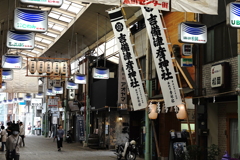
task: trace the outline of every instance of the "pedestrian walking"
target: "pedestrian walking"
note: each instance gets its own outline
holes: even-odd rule
[[[7,133],[4,126],[1,126],[1,135],[0,133],[1,137],[1,142],[2,144],[1,151],[4,151],[4,144],[6,146]]]
[[[8,136],[8,137],[6,141],[6,150],[7,148],[6,156],[6,160],[19,160],[20,157],[19,148],[21,146],[22,142],[22,140],[20,136],[19,135],[19,125],[17,124],[12,124],[12,135]]]
[[[24,126],[22,122],[19,122],[20,130],[20,134],[19,134],[22,139],[23,146],[25,146],[25,140],[24,142],[25,134],[25,130]]]
[[[57,142],[58,151],[61,151],[62,143],[64,135],[64,130],[63,130],[61,125],[59,125],[59,129],[58,127],[56,134]]]

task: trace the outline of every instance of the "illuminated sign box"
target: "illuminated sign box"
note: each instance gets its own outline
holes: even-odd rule
[[[2,68],[15,69],[21,69],[22,67],[22,57],[17,55],[3,55],[2,58]]]
[[[7,47],[13,49],[32,49],[34,48],[35,34],[32,32],[28,32],[12,31],[8,31],[7,34]]]
[[[19,1],[26,4],[41,5],[46,6],[57,7],[61,7],[61,6],[63,2],[63,0],[21,0]]]
[[[7,87],[7,83],[3,82],[2,81],[2,85],[1,90],[5,90]]]
[[[52,92],[55,94],[63,94],[63,87],[53,87]]]
[[[35,98],[43,98],[44,96],[42,92],[40,94],[40,92],[36,94],[35,93]]]
[[[23,103],[24,102],[24,98],[20,97],[16,100],[20,103]]]
[[[16,30],[27,31],[42,32],[46,32],[48,28],[48,12],[46,11],[37,10],[29,9],[16,8],[14,12],[14,27]]]
[[[240,28],[240,22],[239,24],[240,18],[240,3],[238,2],[233,2],[229,3],[226,7],[226,24],[230,26],[231,27],[236,28]]]
[[[183,22],[179,24],[178,29],[178,38],[179,42],[185,43],[189,43],[204,44],[207,42],[207,29],[206,25],[198,23],[188,22]]]
[[[3,69],[2,72],[2,79],[5,80],[12,80],[13,78],[13,70],[11,69]]]
[[[75,73],[73,80],[74,78],[74,83],[79,84],[86,84],[86,75],[76,74]]]
[[[93,78],[96,79],[109,79],[109,69],[105,68],[93,68],[92,70]]]
[[[55,96],[57,94],[53,93],[52,89],[47,89],[46,95],[49,96]]]
[[[192,58],[181,58],[181,67],[192,67],[193,66],[193,62]]]
[[[77,84],[72,81],[67,81],[66,84],[66,89],[78,89],[78,84]]]
[[[211,70],[211,87],[214,88],[220,87],[223,88],[229,88],[231,83],[230,84],[230,79],[229,79],[231,71],[230,68],[230,66],[228,62],[223,62],[221,63],[220,63],[212,65]]]

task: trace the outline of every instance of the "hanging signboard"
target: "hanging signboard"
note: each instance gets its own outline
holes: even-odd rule
[[[22,57],[17,55],[3,55],[2,58],[2,68],[15,69],[21,69],[22,67]]]
[[[240,17],[239,13],[240,7],[240,3],[238,2],[232,2],[228,4],[226,8],[226,24],[230,26],[231,27],[236,28],[240,28]]]
[[[147,107],[147,103],[146,98],[139,71],[136,60],[128,33],[125,22],[122,15],[121,10],[122,9],[118,8],[108,12],[114,33],[116,39],[120,54],[126,78],[132,101],[134,110],[138,110],[143,109]]]
[[[48,101],[48,109],[49,107],[52,112],[57,112],[58,110],[58,102],[59,98],[57,97],[53,98],[49,98]]]
[[[32,97],[31,95],[25,95],[24,100],[29,101],[31,101]]]
[[[1,90],[5,90],[7,87],[7,83],[6,82],[2,82],[2,85]]]
[[[73,78],[74,79],[74,83],[79,84],[86,84],[86,75],[79,74],[75,74]]]
[[[182,55],[185,56],[191,56],[192,54],[192,45],[190,44],[183,44],[182,47]]]
[[[46,32],[48,28],[48,12],[46,11],[37,10],[21,8],[16,8],[14,12],[14,27],[16,30],[27,31],[42,32]]]
[[[46,95],[49,96],[55,96],[57,94],[53,93],[52,89],[47,89]]]
[[[169,0],[120,0],[122,1],[116,0],[84,0],[84,2],[97,3],[99,3],[107,5],[115,5],[119,6],[120,2],[123,7],[137,7],[144,6],[153,8],[157,8],[157,9],[165,11],[169,11],[170,4]],[[69,0],[71,1],[73,0]]]
[[[206,25],[198,23],[190,22],[181,22],[178,27],[178,38],[179,42],[184,43],[192,43],[203,44],[207,43],[207,29]]]
[[[13,100],[12,99],[8,99],[7,102],[7,104],[13,104]]]
[[[53,87],[52,92],[54,94],[63,94],[63,87]]]
[[[69,98],[70,100],[74,100],[75,98],[75,90],[74,89],[70,89],[69,91],[68,89],[69,94]]]
[[[67,81],[66,84],[66,89],[78,89],[78,84],[77,84],[72,81]]]
[[[119,56],[119,61],[118,76],[118,104],[127,104],[127,83],[126,78],[125,76],[123,67],[122,62],[120,57]]]
[[[44,96],[45,95],[41,92],[40,92],[36,94],[35,93],[35,98],[43,98]]]
[[[35,34],[32,32],[26,32],[12,31],[8,31],[7,34],[7,42],[6,44],[8,48],[15,49],[29,49],[27,50],[33,49],[35,44],[34,45],[35,39]]]
[[[20,103],[24,102],[24,98],[20,97],[16,100]]]
[[[216,15],[218,14],[218,0],[171,0],[171,12],[176,12],[174,11],[183,12],[190,12],[203,14]]]
[[[105,68],[93,68],[92,70],[92,74],[94,79],[109,79],[109,69]]]
[[[13,70],[11,69],[3,69],[2,74],[2,80],[12,80],[13,78]]]
[[[166,39],[164,30],[159,13],[160,12],[156,9],[142,7],[142,12],[144,16],[146,26],[150,41],[153,57],[160,83],[163,96],[165,104],[166,107],[170,107],[181,104],[182,102],[178,84],[172,61],[170,52],[168,46],[167,40]]]
[[[63,0],[20,0],[20,2],[27,4],[39,5],[44,6],[57,7],[61,7],[61,6],[63,2]]]

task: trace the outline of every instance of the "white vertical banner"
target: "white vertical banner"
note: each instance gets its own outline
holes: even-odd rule
[[[121,57],[119,57],[119,64],[118,68],[119,66],[118,73],[118,104],[127,104],[127,83],[125,74],[123,69],[123,65],[121,59]]]
[[[139,71],[136,60],[128,33],[120,8],[119,8],[109,11],[108,11],[108,12],[114,33],[116,39],[120,54],[127,82],[131,97],[133,105],[134,110],[138,110],[143,109],[147,107],[147,103],[146,98]]]
[[[146,26],[150,41],[153,56],[161,88],[166,108],[167,107],[169,107],[181,104],[182,102],[179,89],[173,65],[165,34],[159,13],[160,12],[156,9],[149,8],[145,7],[142,7],[142,12],[144,16]]]

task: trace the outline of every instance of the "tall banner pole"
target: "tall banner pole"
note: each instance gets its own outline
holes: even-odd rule
[[[116,40],[119,50],[119,55],[120,55],[123,66],[124,71],[126,78],[132,101],[134,110],[136,110],[145,109],[147,106],[147,102],[142,82],[136,60],[135,56],[130,39],[130,38],[121,10],[121,8],[115,8],[117,9],[109,10],[108,12]]]

